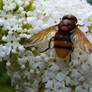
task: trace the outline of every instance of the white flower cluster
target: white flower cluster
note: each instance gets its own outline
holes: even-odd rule
[[[35,47],[24,48],[23,44],[25,40],[25,39],[30,37],[34,34],[46,28],[59,23],[61,17],[67,14],[71,14],[75,15],[78,19],[78,24],[83,24],[85,25],[79,28],[84,32],[84,33],[90,41],[92,44],[92,6],[88,4],[85,0],[58,0],[60,1],[54,0],[0,0],[0,61],[8,60],[7,61],[7,66],[8,72],[11,77],[12,81],[12,84],[16,86],[17,92],[92,92],[92,62],[91,57],[92,59],[92,54],[89,55],[81,51],[76,48],[72,54],[72,62],[68,63],[69,67],[64,67],[64,69],[60,68],[64,65],[60,63],[63,61],[60,61],[58,65],[57,61],[58,61],[55,57],[54,49],[52,49],[44,53],[38,53]]]

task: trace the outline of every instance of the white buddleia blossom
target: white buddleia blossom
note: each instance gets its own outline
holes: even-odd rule
[[[4,60],[2,59],[5,58],[7,56],[8,48],[6,46],[0,45],[0,61]]]
[[[7,11],[12,10],[16,8],[16,2],[13,1],[15,0],[3,0],[3,5],[4,3],[3,9]]]
[[[88,4],[86,0],[58,0],[60,1],[54,0],[0,0],[0,63],[7,61],[6,64],[7,70],[9,75],[11,79],[11,84],[15,86],[17,91],[18,92],[92,92],[92,53],[89,54],[84,52],[77,48],[76,47],[71,55],[71,62],[67,62],[65,66],[62,60],[57,59],[57,57],[53,48],[48,50],[47,52],[39,53],[38,48],[33,46],[28,47],[24,47],[24,42],[25,44],[26,39],[31,37],[36,33],[40,32],[44,29],[56,24],[60,23],[60,19],[65,15],[68,14],[72,14],[77,17],[78,21],[78,25],[79,24],[84,26],[78,26],[81,30],[86,36],[91,43],[92,43],[92,5]]]

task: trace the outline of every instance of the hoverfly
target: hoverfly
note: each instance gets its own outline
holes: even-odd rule
[[[52,40],[54,44],[54,47],[56,54],[59,58],[63,58],[63,59],[70,55],[71,57],[71,54],[76,46],[76,48],[79,48],[84,51],[88,53],[91,53],[92,51],[92,45],[83,33],[83,32],[77,27],[81,25],[77,24],[77,20],[78,21],[76,17],[73,15],[66,15],[64,16],[63,16],[59,24],[52,26],[36,34],[30,38],[26,40],[25,45],[26,47],[31,46],[36,46],[40,47],[42,46],[37,44],[44,43],[46,41],[48,41],[48,47],[46,48],[42,51],[40,52],[44,52],[50,49],[51,48],[51,44]]]

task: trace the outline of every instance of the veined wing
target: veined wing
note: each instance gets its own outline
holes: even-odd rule
[[[75,47],[79,47],[79,48],[87,53],[92,53],[92,45],[83,33],[79,28],[76,28],[74,29],[75,31],[71,37],[71,41],[73,42]]]
[[[28,39],[26,41],[24,44],[25,47],[35,46],[36,47],[39,49],[42,49],[39,51],[45,50],[43,49],[48,48],[48,44],[50,39],[54,36],[57,31],[56,31],[58,27],[59,26],[56,25],[52,26],[34,35]]]

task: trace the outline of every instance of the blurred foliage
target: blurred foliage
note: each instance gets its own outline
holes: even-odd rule
[[[15,89],[10,87],[11,86],[5,85],[0,85],[0,92],[16,92]]]
[[[4,9],[3,8],[3,2],[4,1],[0,0],[0,10]]]
[[[8,30],[3,30],[5,31],[2,30],[3,26],[0,26],[0,44],[2,44],[6,43],[6,42],[2,40],[2,36],[4,35],[7,36],[8,32]]]
[[[39,82],[39,84],[37,92],[44,92],[45,88],[45,83],[41,82]]]
[[[26,6],[24,6],[24,10],[28,12],[29,11],[33,11],[35,8],[34,9],[33,4],[34,0],[30,0],[30,4]]]
[[[23,24],[22,27],[24,29],[28,29],[32,27],[32,25],[31,25],[27,23],[28,24]]]
[[[7,73],[6,65],[6,61],[2,61],[1,63],[0,61],[0,92],[16,92],[14,88],[11,87],[11,82],[10,78]]]
[[[88,33],[92,34],[92,22],[91,25],[88,26]]]
[[[92,5],[92,0],[88,0],[86,1]]]

